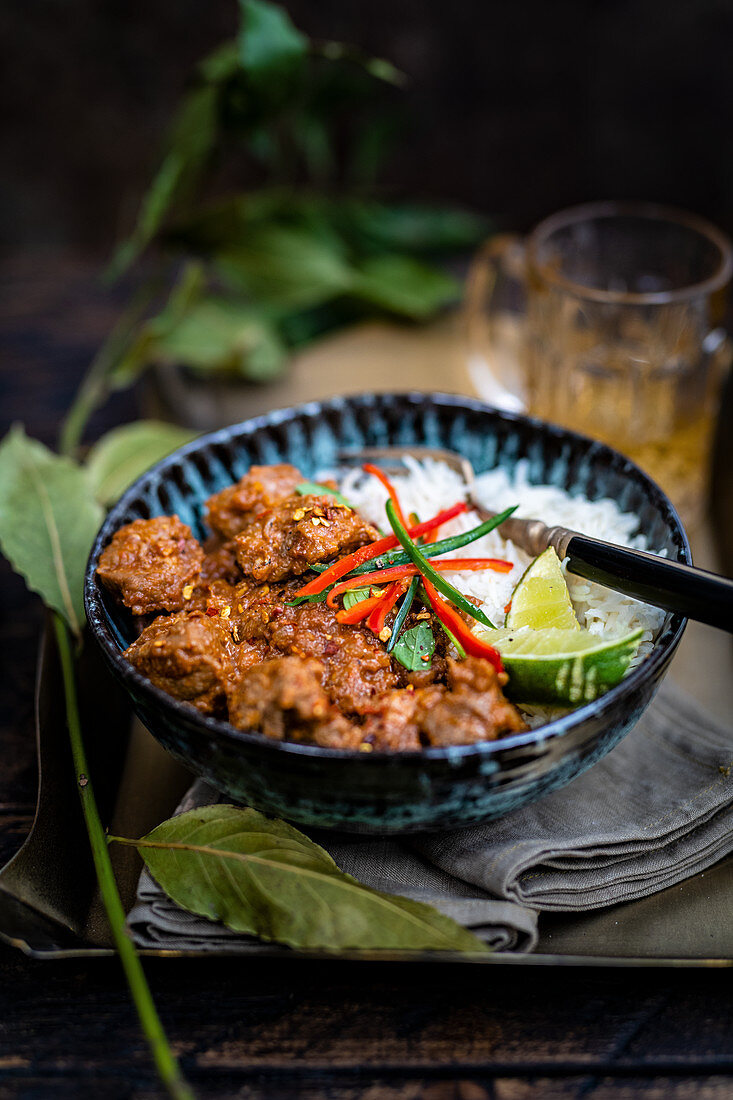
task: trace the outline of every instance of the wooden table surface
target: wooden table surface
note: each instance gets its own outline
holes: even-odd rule
[[[327,963],[152,960],[146,967],[163,1020],[199,1097],[330,1098],[334,1100],[448,1100],[523,1100],[528,1097],[647,1098],[657,1100],[733,1097],[733,987],[728,970],[705,972],[481,969],[478,973],[457,967],[405,968]],[[117,963],[112,960],[38,962],[0,945],[0,1098],[79,1097],[158,1097],[156,1081]],[[57,421],[93,350],[118,313],[119,299],[97,286],[94,265],[71,256],[49,255],[4,262],[1,271],[0,317],[4,350],[0,380],[2,432],[11,420],[22,419],[31,433],[52,444]],[[36,779],[32,726],[32,690],[41,611],[3,561],[0,566],[0,865],[17,849],[32,821]],[[135,414],[132,396],[125,396],[94,423],[95,432]]]

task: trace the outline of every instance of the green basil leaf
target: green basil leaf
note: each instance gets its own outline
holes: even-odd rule
[[[90,473],[69,459],[56,455],[40,443],[27,437],[21,426],[14,426],[0,444],[0,546],[15,570],[23,575],[30,589],[38,593],[47,605],[61,614],[75,634],[79,636],[84,618],[82,591],[85,568],[90,549],[103,517],[102,507],[94,500]]]
[[[398,640],[393,651],[394,656],[408,671],[426,670],[431,668],[432,658],[435,648],[435,639],[430,625],[426,622],[421,622],[415,626],[405,631]]]
[[[185,443],[195,438],[195,434],[177,426],[153,420],[145,420],[128,424],[108,432],[90,449],[85,464],[91,480],[95,497],[103,505],[112,505],[140,475],[161,459]]]
[[[487,952],[487,946],[464,928],[426,904],[372,890],[338,869],[331,855],[293,827],[248,808],[216,805],[185,812],[163,823],[136,844],[152,876],[176,904],[189,911],[224,924],[231,929],[298,948],[443,950]]]
[[[287,80],[300,71],[306,58],[309,43],[307,37],[297,30],[287,12],[281,7],[263,0],[240,0],[241,28],[238,38],[239,61],[254,83],[277,86],[278,81]]]
[[[323,484],[307,481],[296,486],[296,492],[301,495],[327,495],[332,497],[339,503],[347,507],[352,508],[348,501],[337,491]]]
[[[234,290],[282,307],[303,308],[324,302],[347,291],[353,282],[353,272],[334,243],[305,228],[293,228],[271,225],[253,229],[247,241],[219,250],[214,257],[215,267],[222,280]]]
[[[389,311],[418,320],[428,318],[441,307],[455,300],[459,291],[458,284],[454,278],[441,270],[409,256],[396,254],[373,257],[363,262],[357,272],[351,294]]]
[[[371,587],[364,587],[348,590],[343,593],[343,605],[345,609],[349,609],[358,603],[363,601],[371,596]]]
[[[357,235],[362,247],[373,252],[405,252],[413,255],[422,253],[455,252],[471,247],[488,234],[489,224],[483,219],[460,209],[435,207],[415,204],[386,204],[361,200],[348,200],[344,203],[343,212],[351,232]]]
[[[229,373],[253,381],[267,381],[276,377],[282,372],[288,359],[288,352],[267,310],[233,299],[210,296],[192,304],[181,318],[155,339],[150,355],[156,360],[186,366],[200,374]]]

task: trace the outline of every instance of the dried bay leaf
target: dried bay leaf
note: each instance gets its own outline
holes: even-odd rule
[[[217,804],[184,813],[161,824],[140,841],[127,842],[138,846],[149,870],[164,891],[182,908],[226,925],[230,929],[299,948],[441,950],[486,952],[489,948],[473,934],[428,905],[401,897],[377,892],[340,871],[328,853],[291,825],[268,818],[253,809]]]
[[[89,472],[71,460],[54,454],[42,444],[27,437],[21,426],[15,425],[0,444],[0,546],[15,570],[23,575],[29,587],[40,595],[46,604],[62,615],[74,633],[79,634],[84,620],[83,601],[83,580],[86,563],[92,543],[103,518],[102,507],[95,501]]]
[[[90,450],[85,465],[91,479],[94,495],[102,505],[112,505],[138,477],[158,461],[179,447],[195,438],[195,434],[177,426],[154,420],[134,422],[112,430],[100,439]]]

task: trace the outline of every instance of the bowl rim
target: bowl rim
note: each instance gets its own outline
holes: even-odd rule
[[[630,696],[647,681],[656,682],[680,643],[688,619],[677,613],[669,614],[652,652],[617,685],[595,700],[535,728],[492,741],[408,750],[363,752],[358,749],[337,749],[268,738],[262,734],[240,731],[226,721],[199,713],[194,706],[172,697],[145,678],[125,658],[111,630],[95,571],[99,554],[121,524],[120,519],[145,483],[164,474],[182,459],[201,450],[306,416],[319,416],[326,410],[337,412],[347,407],[371,405],[384,399],[416,405],[432,404],[486,415],[510,425],[524,424],[534,431],[555,436],[628,468],[629,472],[646,483],[647,493],[671,522],[682,545],[684,564],[693,565],[688,537],[673,504],[655,481],[631,460],[611,446],[570,429],[523,414],[501,410],[469,396],[439,392],[403,391],[376,393],[368,391],[280,408],[201,435],[170,453],[138,477],[110,509],[92,544],[84,576],[84,603],[89,631],[130,693],[143,696],[148,703],[168,710],[188,727],[215,739],[289,756],[339,760],[358,759],[364,767],[394,766],[396,760],[454,763],[479,757],[491,757],[511,749],[541,745],[564,736],[591,717],[601,721],[623,697]]]

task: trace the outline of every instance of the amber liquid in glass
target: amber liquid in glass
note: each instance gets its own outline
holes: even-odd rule
[[[527,401],[530,413],[605,441],[630,457],[659,483],[691,527],[703,517],[706,502],[709,456],[717,394],[715,360],[707,361],[701,348],[707,320],[693,303],[676,303],[649,311],[637,306],[617,306],[574,299],[546,287],[533,287],[528,316],[528,341],[525,348]]]

